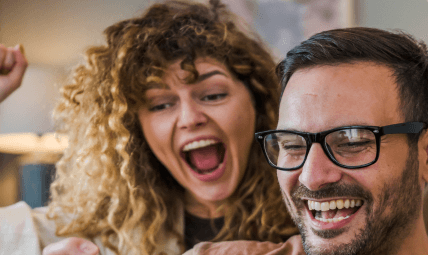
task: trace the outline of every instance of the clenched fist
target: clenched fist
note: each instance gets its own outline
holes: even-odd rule
[[[89,241],[84,239],[75,237],[71,237],[63,240],[59,242],[51,244],[44,248],[43,255],[95,255],[99,254],[99,249],[96,245]]]
[[[28,65],[28,63],[24,55],[24,51],[22,46],[18,45],[14,47],[6,47],[0,43],[0,103],[15,90],[20,86],[26,69]]]

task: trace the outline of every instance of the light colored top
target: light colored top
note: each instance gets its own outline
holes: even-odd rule
[[[55,223],[46,218],[48,207],[42,207],[33,209],[24,202],[21,201],[11,206],[0,208],[0,255],[41,255],[43,248],[50,244],[63,240],[68,237],[59,237],[55,235]],[[297,255],[304,254],[300,236],[293,236],[284,243],[276,244],[269,242],[245,241],[228,241],[215,243],[211,242],[203,242],[198,244],[192,249],[186,252],[184,255],[222,255],[226,254],[245,255]],[[181,253],[176,239],[168,238],[160,238],[159,244],[155,253],[164,252],[169,255],[177,255]],[[103,245],[100,238],[96,238],[92,241],[100,248],[100,255],[113,255],[114,253]],[[182,207],[177,222],[177,231],[183,233],[183,218],[184,210]]]
[[[55,223],[46,218],[48,207],[42,207],[33,209],[24,202],[21,201],[11,206],[0,208],[0,255],[41,255],[43,248],[50,244],[63,240],[68,237],[59,237],[55,235]],[[159,238],[159,244],[155,253],[162,251],[169,255],[181,254],[178,244],[176,239],[166,238]],[[92,241],[100,248],[100,255],[113,255],[114,253],[103,245],[100,238],[96,238]],[[183,233],[183,209],[181,209],[181,215],[178,215],[177,226],[179,233]]]

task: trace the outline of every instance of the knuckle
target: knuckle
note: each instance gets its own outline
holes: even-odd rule
[[[6,54],[7,50],[7,48],[0,44],[0,56],[2,56]]]
[[[42,255],[55,255],[58,253],[55,253],[55,249],[54,245],[56,244],[51,244],[47,245],[44,249],[43,248]]]
[[[55,243],[50,244],[45,247],[42,252],[42,255],[67,255],[76,254],[77,249],[78,251],[79,238],[73,237],[72,237],[60,241]]]
[[[15,58],[12,52],[9,51],[6,55],[6,57],[4,61],[4,63],[6,66],[7,67],[12,67],[15,62]]]
[[[68,248],[74,248],[78,246],[81,241],[81,239],[76,237],[71,237],[66,239],[65,246]]]

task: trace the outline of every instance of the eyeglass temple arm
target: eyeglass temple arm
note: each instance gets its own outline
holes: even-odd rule
[[[380,129],[380,133],[385,135],[388,134],[402,134],[417,133],[421,132],[425,127],[426,129],[426,124],[421,122],[406,122],[408,123],[395,124],[383,127]]]

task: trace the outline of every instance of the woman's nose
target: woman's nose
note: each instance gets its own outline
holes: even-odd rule
[[[299,181],[309,189],[313,191],[321,189],[325,185],[331,183],[340,182],[343,173],[339,166],[335,165],[327,156],[319,143],[314,143],[311,147],[306,160],[302,168],[302,171],[299,177]]]
[[[208,122],[208,118],[204,112],[202,107],[195,102],[185,102],[180,104],[180,110],[177,124],[180,129],[194,129],[203,126]]]

